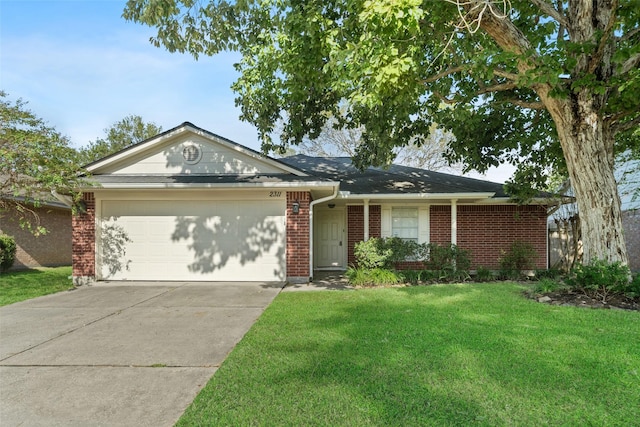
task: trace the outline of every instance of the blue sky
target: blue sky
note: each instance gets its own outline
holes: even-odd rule
[[[121,16],[126,1],[106,0],[0,0],[0,87],[8,93],[11,99],[22,98],[33,112],[70,138],[74,146],[81,146],[105,134],[103,130],[127,115],[136,114],[167,129],[187,121],[254,149],[259,149],[255,127],[240,121],[230,86],[237,76],[232,64],[239,59],[232,54],[224,54],[211,58],[205,57],[196,61],[188,55],[171,54],[148,43],[153,30],[141,25],[125,21]]]
[[[33,112],[69,138],[74,146],[79,147],[104,135],[104,129],[128,115],[140,115],[146,122],[154,122],[167,130],[186,121],[256,150],[260,148],[255,127],[239,120],[240,111],[235,106],[235,96],[229,87],[239,77],[232,65],[240,59],[237,54],[225,53],[212,57],[202,57],[197,61],[188,55],[169,53],[148,43],[154,29],[124,20],[121,16],[126,0],[0,0],[0,88],[9,94],[10,99],[22,98]],[[490,170],[485,179],[503,183],[511,174],[514,168],[502,167]]]

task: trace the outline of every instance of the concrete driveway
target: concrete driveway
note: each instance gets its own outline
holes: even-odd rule
[[[249,283],[102,283],[31,300],[0,308],[0,426],[170,426],[174,424],[232,349],[281,290],[281,284]]]

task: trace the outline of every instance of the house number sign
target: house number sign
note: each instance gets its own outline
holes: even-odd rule
[[[269,197],[272,198],[278,198],[282,196],[282,192],[280,191],[270,191],[269,193]]]

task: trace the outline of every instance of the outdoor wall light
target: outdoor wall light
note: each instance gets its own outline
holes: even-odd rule
[[[335,208],[336,205],[334,203],[330,203],[329,205],[328,203],[328,207],[331,209]]]
[[[293,214],[298,214],[300,209],[300,203],[298,201],[294,201],[292,205],[292,210]]]

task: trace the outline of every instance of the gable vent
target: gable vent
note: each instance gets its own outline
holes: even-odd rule
[[[183,148],[182,154],[184,159],[187,164],[195,164],[199,162],[202,156],[202,151],[198,146],[194,145],[188,145]]]

